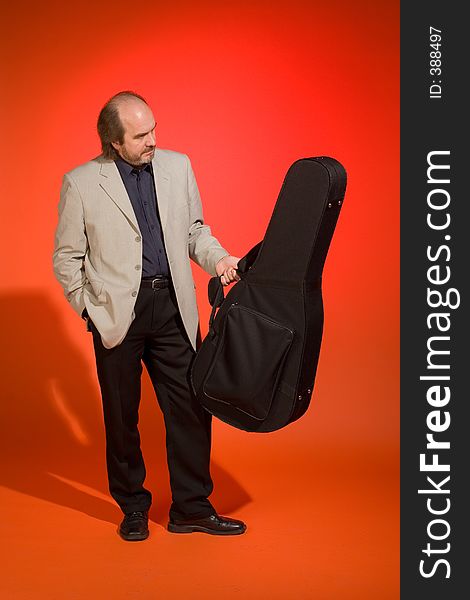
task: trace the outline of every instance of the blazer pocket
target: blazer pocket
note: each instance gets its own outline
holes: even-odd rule
[[[106,303],[106,292],[103,290],[104,284],[102,281],[96,280],[89,280],[89,283],[92,289],[93,294],[96,298],[99,304],[100,303],[101,304]]]

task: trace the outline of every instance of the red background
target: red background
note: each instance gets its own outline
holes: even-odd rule
[[[399,14],[397,1],[261,2],[117,2],[111,3],[16,2],[3,9],[1,39],[3,91],[1,98],[2,275],[1,280],[2,353],[1,448],[3,462],[0,499],[11,513],[6,530],[3,585],[10,598],[96,598],[216,597],[353,599],[398,597],[398,482],[399,420],[398,375]],[[91,341],[78,317],[70,309],[52,275],[51,256],[62,173],[100,153],[95,124],[99,110],[108,97],[122,89],[133,89],[146,97],[157,119],[157,146],[189,153],[199,185],[206,219],[218,239],[234,255],[243,256],[263,235],[285,173],[294,159],[327,154],[341,160],[348,172],[348,191],[324,271],[325,332],[312,405],[303,419],[274,434],[248,434],[214,421],[213,461],[214,503],[219,512],[247,520],[249,531],[238,538],[224,539],[198,534],[177,537],[164,531],[170,495],[165,461],[163,423],[145,376],[141,414],[141,434],[150,487],[154,493],[151,538],[143,544],[125,545],[114,532],[121,515],[107,494],[100,401]],[[194,267],[203,334],[208,330],[207,274]]]

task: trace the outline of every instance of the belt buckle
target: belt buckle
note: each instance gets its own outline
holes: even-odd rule
[[[162,277],[158,277],[160,278],[156,278],[151,281],[151,287],[153,290],[158,289],[156,282],[157,284],[165,280],[164,279],[163,277]]]

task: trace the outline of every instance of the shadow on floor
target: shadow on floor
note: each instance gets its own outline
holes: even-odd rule
[[[98,383],[95,372],[90,370],[89,363],[73,344],[46,293],[41,291],[5,294],[0,297],[1,330],[3,334],[2,371],[0,413],[0,452],[2,457],[1,484],[13,490],[80,511],[100,520],[117,523],[123,515],[108,493],[105,463],[104,432]],[[146,487],[153,492],[153,505],[149,516],[156,522],[166,524],[170,498],[166,457],[164,423],[149,379],[146,373],[143,380],[140,416],[142,445],[147,471]],[[209,499],[222,515],[236,510],[251,500],[249,494],[229,473],[212,461],[211,470],[215,490]],[[90,334],[89,341],[92,354],[92,340]]]

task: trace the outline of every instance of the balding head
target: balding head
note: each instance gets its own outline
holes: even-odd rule
[[[154,156],[155,140],[154,134],[155,122],[152,111],[143,97],[131,91],[122,91],[110,98],[101,111],[98,120],[98,131],[101,141],[103,156],[109,159],[115,159],[118,155],[136,166],[150,162]]]

